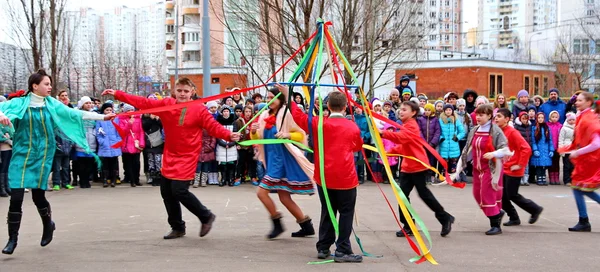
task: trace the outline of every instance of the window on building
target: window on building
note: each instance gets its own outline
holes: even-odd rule
[[[431,29],[436,29],[436,24],[431,24]],[[600,40],[598,41],[599,43],[600,41]],[[600,52],[600,51],[598,51],[596,52]]]
[[[435,41],[436,39],[436,35],[430,35],[429,37],[430,41]]]
[[[167,25],[166,28],[166,33],[174,33],[174,25]]]
[[[489,73],[489,83],[488,94],[489,98],[496,98],[497,95],[503,93],[503,75],[501,74],[495,74],[491,73],[490,75]]]
[[[449,12],[445,12],[444,16],[445,14],[445,18],[449,18],[450,17],[450,13]]]
[[[528,91],[529,93],[530,89],[530,77],[526,75],[525,77],[524,75],[523,85],[523,89]]]
[[[596,63],[595,66],[594,77],[596,80],[600,79],[600,62],[598,63]]]
[[[185,51],[184,54],[184,61],[200,61],[200,51]]]
[[[387,48],[389,44],[389,41],[385,40],[386,41],[382,41],[382,46],[383,48]]]
[[[436,6],[436,0],[431,0],[430,5],[431,6]]]
[[[587,16],[593,16],[595,12],[593,11],[595,10],[587,10],[587,13],[586,11]]]
[[[355,35],[354,38],[354,42],[355,44],[359,43],[359,40],[360,36],[359,35]]]
[[[600,54],[600,39],[599,39],[595,41],[595,54]]]
[[[450,6],[450,1],[448,0],[446,0],[445,3],[446,6]]]
[[[448,30],[449,30],[449,24],[445,24],[445,29]]]
[[[199,5],[199,0],[193,0],[193,4],[195,5]]]
[[[582,39],[581,42],[581,54],[582,54],[586,55],[590,53],[590,46],[589,39]]]
[[[436,18],[436,12],[431,12],[430,14],[431,18]]]
[[[445,41],[449,41],[449,35],[445,35]]]
[[[544,97],[548,97],[549,93],[548,95],[548,78],[547,76],[543,76],[543,95]]]
[[[573,53],[576,54],[581,54],[581,40],[579,39],[574,39],[573,44]]]
[[[200,33],[198,32],[190,32],[185,34],[188,34],[185,36],[186,40],[186,42],[199,42]]]
[[[533,84],[534,90],[534,95],[539,95],[540,93],[539,94],[540,88],[540,81],[538,76],[534,76],[534,80]]]

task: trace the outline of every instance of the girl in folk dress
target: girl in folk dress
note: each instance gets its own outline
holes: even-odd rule
[[[277,144],[259,145],[257,154],[260,162],[265,166],[266,173],[259,185],[257,196],[269,213],[273,224],[273,229],[267,237],[272,240],[284,232],[280,214],[277,210],[275,204],[269,195],[271,191],[277,192],[281,203],[290,211],[302,228],[300,231],[292,233],[292,237],[303,237],[315,234],[310,217],[306,216],[298,205],[291,198],[292,194],[312,195],[315,191],[312,179],[314,172],[314,167],[296,146],[288,143],[284,144]],[[283,95],[274,98],[280,91],[272,87],[267,94],[267,100],[276,99],[269,105],[269,109],[263,112],[257,122],[253,123],[251,127],[251,139],[290,139],[307,145],[307,137],[304,131],[295,123],[291,114],[285,110],[285,100]]]
[[[561,149],[559,152],[564,154],[570,151],[570,157],[575,167],[572,176],[571,185],[579,213],[579,221],[577,225],[569,229],[569,231],[590,232],[591,230],[584,196],[587,196],[600,204],[600,195],[595,192],[600,186],[600,151],[600,123],[597,115],[593,112],[591,108],[593,101],[593,94],[588,92],[582,92],[577,98],[575,104],[579,113],[577,117],[575,126],[574,139],[571,145],[567,148]],[[600,105],[597,102],[597,110]]]
[[[473,194],[475,199],[485,215],[489,218],[491,229],[486,232],[486,235],[494,235],[503,233],[500,225],[505,212],[501,210],[502,205],[501,201],[503,188],[502,175],[502,158],[508,155],[512,155],[508,148],[507,141],[501,129],[496,125],[491,122],[493,111],[492,105],[479,105],[475,111],[478,124],[469,134],[466,147],[463,151],[458,163],[456,172],[452,177],[454,181],[457,175],[467,163],[470,158],[472,158],[473,170]]]
[[[70,108],[53,98],[49,97],[51,90],[51,78],[42,69],[30,76],[28,83],[28,93],[23,97],[14,99],[0,104],[0,124],[7,126],[13,126],[15,130],[13,141],[13,152],[8,173],[11,195],[7,218],[9,241],[1,253],[12,254],[16,248],[22,216],[22,207],[25,189],[30,188],[33,200],[37,208],[43,223],[43,232],[40,246],[45,247],[52,241],[55,225],[51,218],[51,212],[50,205],[45,196],[45,191],[48,187],[48,180],[56,147],[54,130],[59,124],[66,137],[89,152],[93,152],[89,148],[84,129],[83,119],[94,120],[101,120],[114,118],[114,114],[105,116],[93,112],[76,110]]]

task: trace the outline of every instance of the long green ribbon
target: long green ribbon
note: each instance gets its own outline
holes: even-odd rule
[[[239,145],[248,146],[255,145],[255,144],[259,145],[272,144],[283,144],[288,143],[293,144],[304,150],[308,152],[313,153],[313,150],[312,150],[307,146],[299,142],[294,141],[289,139],[258,139],[254,140],[248,140],[240,142],[238,142]]]
[[[240,133],[246,129],[249,124],[250,124],[257,118],[267,109],[268,109],[270,104],[274,102],[281,94],[282,93],[279,93],[275,96],[256,114],[239,130],[238,129],[238,133]]]

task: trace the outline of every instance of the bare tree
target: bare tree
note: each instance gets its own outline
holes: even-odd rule
[[[553,62],[558,62],[567,63],[571,71],[574,73],[578,89],[584,89],[586,81],[590,79],[592,75],[592,71],[590,71],[591,64],[594,62],[594,58],[589,56],[589,51],[583,51],[580,49],[577,50],[571,46],[571,37],[570,33],[562,33],[557,40],[558,45],[557,50],[553,58]],[[567,80],[567,76],[556,73],[555,77],[556,85],[565,89],[569,89],[570,84]]]

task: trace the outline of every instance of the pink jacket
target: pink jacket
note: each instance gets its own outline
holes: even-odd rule
[[[127,132],[127,136],[123,140],[123,145],[121,148],[123,153],[133,154],[139,153],[143,152],[135,147],[135,140],[139,140],[139,147],[143,149],[145,146],[145,135],[142,127],[141,116],[139,115],[134,115],[134,121],[132,125],[130,122],[130,118],[120,118],[119,123],[120,128]]]
[[[395,146],[394,142],[391,141],[387,139],[382,139],[382,140],[386,153],[391,151]],[[390,166],[394,166],[398,164],[398,157],[390,157],[392,156],[388,157],[388,162]],[[379,159],[378,160],[379,164],[383,164],[381,158]]]
[[[556,150],[558,150],[558,143],[559,139],[560,131],[563,125],[558,122],[547,122],[548,127],[549,127],[553,143],[555,151]]]

